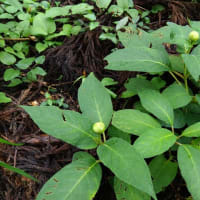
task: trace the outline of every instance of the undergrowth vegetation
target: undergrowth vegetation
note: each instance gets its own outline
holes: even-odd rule
[[[63,37],[70,37],[86,31],[91,31],[97,28],[101,28],[102,32],[100,36],[101,40],[110,39],[114,44],[121,43],[124,48],[119,49],[115,48],[105,59],[107,63],[105,69],[115,71],[126,71],[137,72],[135,77],[129,78],[124,85],[125,91],[118,96],[108,86],[114,87],[119,83],[108,77],[98,81],[94,73],[81,77],[82,83],[78,90],[78,100],[80,111],[67,110],[68,106],[62,100],[52,101],[50,93],[45,93],[46,101],[39,106],[19,106],[24,109],[43,132],[61,140],[78,148],[80,151],[75,153],[71,163],[65,166],[49,179],[38,194],[36,200],[75,199],[89,200],[94,198],[101,184],[103,171],[102,166],[108,168],[113,174],[110,182],[114,190],[117,199],[133,199],[144,200],[157,199],[157,195],[173,182],[178,173],[182,175],[192,199],[200,200],[199,186],[200,182],[200,86],[199,78],[200,74],[200,22],[188,20],[188,25],[182,26],[169,22],[162,28],[155,30],[150,30],[148,26],[149,21],[148,14],[161,12],[165,8],[159,4],[153,7],[151,11],[145,12],[136,10],[131,0],[117,0],[115,5],[111,1],[94,1],[90,4],[85,2],[75,5],[59,6],[59,1],[52,7],[48,1],[39,2],[30,0],[17,1],[5,0],[0,0],[1,4],[0,11],[0,17],[5,23],[0,23],[0,63],[7,66],[3,74],[3,79],[5,83],[5,88],[38,81],[42,77],[46,75],[46,71],[42,67],[45,61],[45,56],[41,53],[49,47],[54,47],[62,44]],[[119,100],[125,99],[129,107],[114,111],[112,100],[117,96]],[[117,20],[111,27],[101,24],[100,18],[105,12]],[[0,165],[37,181],[23,171],[1,162]],[[12,101],[5,93],[0,91],[0,104],[8,103]],[[12,143],[0,138],[0,142],[10,145],[24,145]],[[176,53],[172,54],[167,51],[168,47],[175,47]]]

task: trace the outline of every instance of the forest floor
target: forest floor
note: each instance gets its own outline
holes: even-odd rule
[[[37,178],[41,182],[37,183],[7,170],[2,168],[0,170],[1,177],[0,180],[0,200],[34,200],[42,186],[51,176],[64,166],[71,162],[73,153],[78,150],[74,147],[60,141],[43,133],[18,105],[37,105],[46,100],[43,94],[50,89],[55,91],[50,98],[55,99],[64,98],[64,103],[68,104],[70,110],[78,111],[77,92],[80,82],[73,84],[77,78],[90,72],[94,72],[96,76],[100,79],[104,77],[110,77],[119,82],[119,85],[116,90],[116,94],[120,94],[124,89],[123,84],[127,78],[135,75],[134,73],[120,72],[115,72],[104,70],[106,63],[103,58],[110,53],[112,49],[117,47],[121,48],[121,44],[115,45],[109,40],[99,41],[100,29],[96,29],[93,31],[88,31],[72,37],[64,39],[63,45],[53,48],[47,49],[44,53],[46,60],[43,67],[48,74],[37,82],[22,85],[12,88],[4,88],[2,78],[5,66],[0,65],[0,89],[7,93],[13,101],[10,104],[0,105],[0,136],[9,141],[24,143],[24,146],[11,146],[0,144],[0,159],[12,165],[24,170]],[[183,25],[187,24],[187,18],[194,20],[200,20],[200,3],[192,3],[187,1],[153,0],[134,0],[135,9],[151,9],[153,5],[159,3],[165,6],[165,10],[161,13],[154,15],[150,15],[150,21],[149,28],[154,29],[162,27],[169,21]],[[158,195],[158,200],[185,200],[190,196],[181,177],[178,175],[174,182]],[[104,181],[99,191],[96,196],[95,200],[115,200],[114,192],[108,182]],[[123,102],[117,98],[114,101],[114,108],[118,109],[122,107]],[[104,20],[108,23],[111,19],[110,16],[104,16]],[[62,5],[67,5],[70,1],[66,0],[62,0]],[[109,172],[105,169],[104,177],[109,176]],[[62,79],[58,80],[59,75],[63,75]],[[80,1],[71,1],[77,3]]]

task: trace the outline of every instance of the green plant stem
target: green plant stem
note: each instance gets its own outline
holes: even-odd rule
[[[186,92],[189,93],[188,84],[187,77],[188,79],[187,70],[185,66],[184,67],[184,80]]]
[[[174,75],[175,74],[184,80],[184,76],[180,73],[176,71],[173,71]]]
[[[174,134],[174,126],[172,124],[171,129]]]
[[[102,135],[103,135],[103,141],[106,142],[106,138],[105,133],[104,131]]]
[[[171,75],[176,81],[180,86],[181,84],[181,82],[180,82],[172,71],[169,71],[169,72]]]
[[[178,145],[183,145],[181,143],[177,142],[175,143]]]

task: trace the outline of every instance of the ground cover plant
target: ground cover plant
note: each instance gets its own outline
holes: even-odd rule
[[[2,130],[7,133],[0,138],[0,143],[14,150],[15,154],[0,162],[1,166],[33,180],[45,182],[47,178],[43,179],[38,172],[42,167],[36,166],[33,175],[36,179],[19,169],[7,164],[11,158],[16,166],[18,152],[31,148],[35,152],[34,157],[44,160],[44,170],[50,170],[52,156],[63,149],[72,149],[72,160],[60,158],[63,168],[54,165],[56,169],[50,173],[55,173],[43,186],[39,192],[33,191],[36,199],[98,199],[104,183],[108,181],[115,194],[111,199],[164,199],[163,194],[168,193],[177,180],[183,184],[185,191],[183,196],[188,199],[200,199],[198,188],[200,179],[199,168],[200,105],[199,78],[200,73],[199,56],[199,21],[188,20],[188,26],[181,26],[168,21],[165,26],[154,31],[149,27],[152,19],[150,15],[160,16],[166,9],[166,4],[155,4],[148,10],[136,10],[133,1],[82,1],[77,4],[59,6],[62,2],[54,2],[54,6],[46,1],[33,1],[27,0],[15,2],[7,0],[2,0],[0,15],[4,23],[0,24],[3,28],[0,41],[1,47],[0,63],[3,67],[0,71],[2,75],[0,81],[4,84],[0,88],[0,108],[8,107],[8,112],[3,110],[0,120],[9,121],[6,113],[12,112],[14,106],[23,118],[27,118],[27,112],[34,121],[27,125],[20,121],[19,115],[16,115],[8,130],[4,124]],[[74,91],[74,95],[79,97],[74,103],[75,107],[71,107],[71,102],[66,100],[66,93],[56,96],[58,91],[63,92],[56,89],[63,77],[60,73],[56,80],[56,84],[50,84],[44,81],[49,69],[44,68],[46,56],[41,54],[46,49],[52,47],[56,49],[66,45],[63,41],[65,37],[69,39],[77,36],[95,32],[101,30],[97,35],[98,40],[109,40],[119,48],[114,48],[110,54],[105,57],[107,64],[104,70],[106,74],[120,74],[123,70],[127,76],[131,74],[123,86],[122,81],[105,76],[101,80],[98,73],[91,73],[83,68],[82,75],[70,82],[73,87],[82,81],[78,91]],[[39,137],[21,141],[17,139],[12,141],[8,139],[8,131],[13,128],[15,134],[20,130],[28,132],[32,127],[36,133],[43,132]],[[30,102],[33,96],[27,97],[31,90],[39,85],[35,93],[40,92],[43,97]],[[17,99],[10,94],[17,88],[26,88]],[[104,14],[110,16],[114,23],[105,24]],[[9,189],[4,195],[0,192],[0,198],[11,199]],[[35,165],[35,160],[21,158],[23,163],[30,162],[31,166]],[[42,148],[46,151],[42,156],[37,149]],[[51,148],[51,142],[56,143],[57,148]],[[24,179],[29,187],[34,183]],[[31,172],[30,168],[17,166]],[[35,130],[33,122],[40,128]],[[178,198],[175,193],[170,198]],[[63,141],[63,146],[59,147],[60,141]],[[1,144],[0,152],[4,151]],[[47,134],[54,137],[47,138]],[[27,102],[22,100],[28,98]],[[42,143],[47,145],[42,147]]]
[[[191,109],[195,107],[197,112],[200,107],[198,86],[200,70],[198,50],[199,38],[198,29],[200,22],[191,21],[189,26],[180,26],[170,23],[165,27],[151,33],[140,32],[131,36],[129,41],[125,41],[127,33],[119,32],[121,40],[124,44],[124,49],[116,50],[105,58],[109,62],[105,69],[146,72],[152,74],[152,80],[147,80],[147,75],[130,79],[126,85],[127,90],[139,96],[140,109],[126,109],[113,111],[110,95],[102,84],[91,74],[84,80],[78,91],[78,97],[81,113],[67,110],[61,110],[56,107],[47,107],[43,106],[31,107],[23,106],[41,130],[77,147],[84,150],[97,148],[97,159],[85,152],[79,152],[75,154],[72,163],[68,165],[55,174],[45,185],[36,199],[54,199],[59,197],[65,199],[93,199],[100,185],[102,171],[100,166],[100,162],[114,172],[114,186],[117,198],[122,199],[120,184],[130,188],[126,198],[151,199],[157,199],[156,194],[171,183],[177,174],[178,166],[189,191],[194,199],[200,199],[199,186],[200,177],[199,164],[200,152],[199,148],[200,122],[198,117],[193,118]],[[176,44],[179,54],[171,60],[162,43]],[[168,73],[175,79],[173,83],[167,83],[160,77]],[[153,158],[148,166],[144,159]],[[132,144],[130,138],[130,134],[136,135]],[[160,41],[154,37],[159,34]],[[137,42],[137,46],[132,45]]]

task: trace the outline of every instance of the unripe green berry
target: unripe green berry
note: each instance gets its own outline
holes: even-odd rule
[[[189,34],[189,39],[194,42],[197,42],[195,41],[199,40],[199,33],[196,31],[191,31]]]
[[[104,132],[106,128],[104,123],[102,122],[97,122],[93,124],[93,131],[100,134]]]

